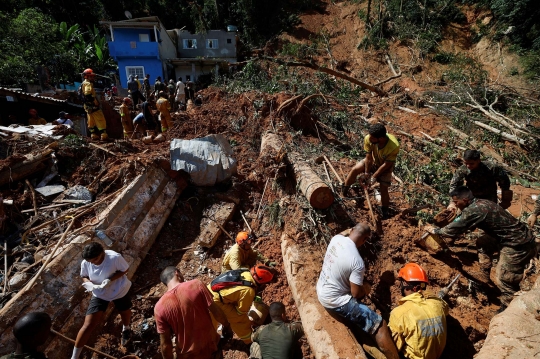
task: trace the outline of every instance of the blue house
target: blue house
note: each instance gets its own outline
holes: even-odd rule
[[[152,85],[159,75],[165,81],[175,76],[173,66],[166,60],[177,58],[177,48],[171,37],[157,16],[147,17],[114,22],[100,22],[103,26],[108,27],[110,32],[108,44],[110,56],[118,63],[121,88],[127,88],[127,82],[130,75],[138,75],[141,85],[146,74],[150,74],[150,81]]]

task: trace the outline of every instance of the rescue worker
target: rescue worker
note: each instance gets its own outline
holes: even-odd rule
[[[329,244],[325,255],[321,272],[318,280],[316,289],[318,299],[322,306],[334,317],[345,322],[346,325],[356,328],[370,335],[375,341],[378,347],[388,359],[398,359],[399,356],[386,322],[379,314],[360,301],[371,293],[371,285],[364,280],[365,270],[365,264],[358,250],[366,242],[371,235],[371,228],[365,223],[358,223],[350,232],[348,237],[341,234],[334,236]]]
[[[140,82],[139,80],[139,76],[137,75],[135,75],[135,81],[137,82],[139,91],[140,91],[142,87]]]
[[[175,84],[173,79],[170,79],[167,87],[168,95],[168,99],[171,107],[174,112],[175,106]]]
[[[148,100],[150,98],[151,90],[150,79],[150,75],[148,74],[146,74],[144,79],[143,82],[143,88],[145,95],[145,96]]]
[[[95,92],[93,83],[95,76],[92,69],[88,68],[83,71],[84,80],[81,86],[82,93],[84,97],[84,108],[88,116],[88,126],[91,133],[91,138],[94,140],[107,140],[108,136],[106,132],[106,121],[98,100]]]
[[[159,75],[156,79],[154,86],[154,95],[157,97],[160,92],[166,90],[166,88],[165,84],[163,84],[160,76]]]
[[[399,306],[393,309],[390,314],[388,326],[392,334],[393,339],[399,352],[407,359],[437,359],[441,356],[446,344],[447,332],[446,317],[449,311],[447,303],[431,292],[425,291],[429,282],[427,274],[422,267],[415,263],[408,263],[400,269],[398,277],[400,281],[401,292],[403,297],[399,301]]]
[[[29,110],[30,118],[28,121],[30,126],[37,125],[45,125],[47,124],[46,120],[38,116],[38,114],[37,110],[33,109],[31,109]]]
[[[537,218],[540,214],[540,194],[539,194],[535,203],[535,206],[532,214],[528,217],[527,222],[530,228],[534,227],[535,224],[537,220]]]
[[[160,335],[161,351],[164,359],[173,359],[173,352],[176,352],[177,358],[194,359],[211,359],[217,354],[222,354],[218,346],[219,336],[215,330],[210,313],[223,325],[223,335],[232,338],[232,331],[225,315],[214,301],[211,294],[200,280],[196,279],[185,282],[183,276],[176,267],[169,266],[164,269],[160,276],[161,282],[167,286],[167,291],[156,304],[154,311],[157,331]],[[174,351],[174,346],[171,339],[172,334],[176,336],[176,350]]]
[[[214,302],[221,308],[228,320],[234,333],[246,344],[250,344],[252,331],[251,325],[251,321],[247,315],[255,298],[258,286],[271,282],[274,275],[269,267],[258,265],[241,273],[241,277],[244,282],[249,283],[249,285],[238,285],[223,289],[218,292],[212,291],[210,283],[208,287],[213,297]],[[215,329],[219,326],[215,318],[212,317]]]
[[[13,334],[17,341],[17,346],[15,352],[1,357],[0,359],[46,359],[46,357],[43,353],[38,351],[38,347],[44,344],[50,335],[52,323],[50,316],[46,313],[42,312],[31,312],[23,316],[17,321],[13,327]]]
[[[133,102],[133,110],[136,110],[136,106],[138,105],[139,101],[144,102],[146,101],[146,99],[142,94],[140,91],[140,84],[137,79],[136,81],[133,75],[130,75],[129,78],[127,85],[129,91]]]
[[[371,125],[368,130],[368,134],[364,139],[364,149],[366,152],[366,157],[352,168],[345,181],[343,189],[343,195],[346,196],[350,187],[356,180],[359,175],[362,183],[366,183],[372,186],[376,182],[380,182],[381,204],[381,210],[384,218],[388,217],[389,204],[390,200],[388,190],[392,180],[392,175],[397,157],[401,146],[395,136],[387,134],[385,126],[379,123]],[[370,174],[373,169],[374,173]]]
[[[156,123],[154,120],[154,114],[151,108],[151,105],[149,101],[145,101],[141,106],[143,115],[146,125],[147,132],[147,136],[143,138],[144,142],[146,138],[146,144],[152,143],[152,142],[156,136],[155,130],[156,128]]]
[[[242,268],[249,268],[256,264],[258,253],[251,248],[252,238],[247,232],[239,232],[236,237],[236,244],[225,254],[222,265],[221,272],[223,273],[227,271]]]
[[[270,324],[261,326],[252,334],[252,343],[250,347],[250,359],[262,359],[271,358],[289,359],[302,358],[302,352],[298,341],[304,334],[301,322],[296,322],[288,323],[284,304],[280,302],[273,302],[269,307],[269,314],[272,321]]]
[[[526,266],[535,255],[537,251],[533,234],[527,226],[494,202],[486,199],[476,199],[469,188],[463,186],[455,189],[450,194],[456,207],[462,211],[460,216],[447,226],[440,228],[429,226],[426,229],[429,233],[451,238],[455,238],[469,230],[480,228],[493,240],[492,244],[499,248],[499,258],[496,268],[495,283],[501,292],[501,307],[499,311],[504,310],[513,299],[513,294],[520,289],[519,285],[523,277],[523,273]],[[487,263],[479,263],[482,270],[479,280],[488,283],[491,266],[491,261]]]
[[[167,95],[162,90],[159,94],[159,98],[156,103],[156,107],[159,112],[159,120],[161,124],[161,129],[164,134],[168,129],[172,128],[173,124],[172,119],[170,114],[171,106],[167,99]]]
[[[178,81],[176,84],[176,96],[175,101],[177,104],[177,108],[182,108],[186,102],[185,87],[184,83],[182,81],[182,77],[178,77]]]
[[[471,190],[475,198],[489,200],[498,203],[497,192],[497,183],[501,190],[501,207],[505,209],[510,207],[514,193],[510,189],[510,179],[502,167],[490,161],[481,161],[479,151],[469,149],[464,152],[464,165],[457,169],[450,183],[450,192],[459,187],[464,185]],[[448,207],[451,208],[452,204]]]
[[[133,133],[133,124],[130,111],[129,106],[131,103],[131,99],[127,97],[125,99],[124,97],[122,104],[119,108],[119,112],[121,117],[121,121],[123,129],[124,138],[126,139],[130,139],[132,137]]]

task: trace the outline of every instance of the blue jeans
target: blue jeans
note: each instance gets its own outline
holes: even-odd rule
[[[338,308],[328,309],[343,318],[349,323],[354,325],[363,331],[369,334],[375,334],[382,322],[382,317],[365,305],[360,303],[357,299],[351,298],[348,303]]]

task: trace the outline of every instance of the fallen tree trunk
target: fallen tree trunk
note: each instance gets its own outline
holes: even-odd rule
[[[260,156],[268,156],[274,158],[279,157],[280,152],[284,152],[284,144],[280,137],[273,133],[267,133],[263,135],[261,141]]]
[[[43,162],[49,159],[51,154],[55,150],[51,149],[47,149],[42,152],[36,155],[28,155],[26,160],[18,163],[9,168],[6,168],[0,172],[0,186],[19,180],[23,179],[36,172],[40,171],[46,167],[42,162]]]
[[[299,246],[284,233],[281,238],[281,246],[283,258],[283,263],[288,283],[300,315],[304,331],[313,353],[317,359],[332,359],[336,358],[367,359],[363,350],[346,326],[331,317],[318,301],[316,291],[316,283],[322,261],[316,259],[311,248],[305,253],[305,257],[301,258]]]
[[[475,357],[475,359],[530,358],[536,358],[539,352],[540,330],[540,322],[538,315],[540,311],[540,278],[538,278],[533,288],[528,292],[514,298],[512,302],[504,312],[495,316],[490,323],[487,337],[483,346],[479,353]]]
[[[338,77],[355,84],[361,87],[369,90],[375,93],[380,96],[386,96],[387,94],[385,91],[377,87],[358,80],[354,78],[342,73],[310,62],[296,61],[289,61],[282,59],[265,56],[261,56],[260,58],[265,60],[274,62],[279,64],[291,67],[307,67],[317,71],[319,71]]]
[[[494,133],[499,135],[506,140],[513,142],[515,142],[521,145],[526,146],[526,142],[522,139],[516,136],[500,130],[483,123],[478,121],[473,121],[476,125]]]
[[[332,205],[334,198],[333,192],[325,182],[319,178],[317,174],[313,171],[306,161],[299,155],[295,153],[288,153],[288,159],[293,168],[298,186],[301,192],[305,195],[312,207],[319,209],[325,209]]]

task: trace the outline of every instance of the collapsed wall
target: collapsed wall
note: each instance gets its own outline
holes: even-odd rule
[[[0,311],[0,356],[15,350],[15,340],[12,334],[12,327],[18,318],[29,312],[42,311],[50,315],[53,322],[53,328],[69,337],[73,338],[82,325],[90,296],[81,285],[80,274],[81,252],[84,245],[90,240],[101,241],[94,234],[93,229],[102,229],[113,242],[111,247],[102,242],[104,248],[119,251],[130,265],[127,277],[131,278],[151,247],[173,208],[182,190],[167,174],[162,168],[150,167],[147,171],[133,180],[113,201],[109,206],[98,215],[98,224],[86,233],[68,238],[55,257],[45,269],[35,285],[24,288],[7,303]],[[53,336],[47,344],[45,352],[51,357],[68,357],[72,345]]]

